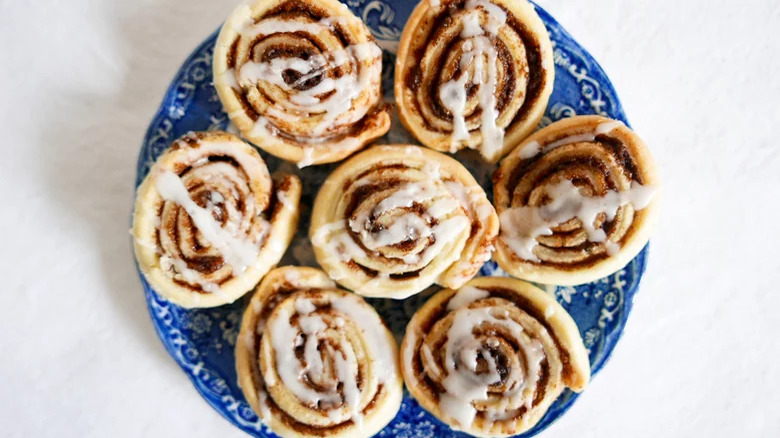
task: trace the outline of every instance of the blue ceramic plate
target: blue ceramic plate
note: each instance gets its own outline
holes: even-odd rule
[[[233,424],[255,437],[274,437],[253,412],[237,385],[234,364],[234,348],[245,300],[215,309],[186,310],[168,302],[154,292],[142,276],[142,282],[154,326],[166,349],[187,374],[206,401]],[[212,85],[212,49],[216,39],[216,32],[206,39],[189,57],[176,75],[148,129],[138,160],[136,186],[140,184],[155,160],[175,139],[189,131],[227,129],[228,121]],[[647,252],[647,247],[629,265],[612,276],[578,287],[546,287],[569,312],[577,323],[589,352],[593,375],[601,369],[620,337],[646,264]],[[626,117],[610,82],[596,61],[545,11],[536,7],[553,40],[556,71],[554,90],[542,125],[577,114],[600,114],[626,122]],[[418,0],[342,0],[367,23],[385,50],[383,84],[387,99],[392,100],[394,55],[403,26]],[[316,265],[306,234],[311,206],[318,187],[335,165],[301,169],[262,153],[272,171],[282,167],[301,176],[304,186],[300,229],[280,265]],[[466,437],[463,433],[455,432],[426,412],[407,393],[397,417],[377,436],[405,438]],[[403,301],[370,300],[382,315],[400,340],[407,322],[431,291]],[[536,426],[522,437],[529,437],[539,433],[566,412],[578,396],[566,390]],[[490,193],[490,175],[495,168],[472,158],[474,154],[457,155]],[[393,129],[382,141],[395,143],[417,143],[396,121]],[[481,270],[482,275],[501,275],[500,271],[491,260]]]

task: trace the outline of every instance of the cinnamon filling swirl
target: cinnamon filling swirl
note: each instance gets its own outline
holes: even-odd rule
[[[572,284],[590,281],[620,268],[638,252],[647,240],[649,225],[653,216],[657,181],[653,162],[641,140],[621,123],[598,116],[580,116],[555,123],[536,133],[512,152],[494,175],[494,194],[501,221],[498,262],[511,274],[536,281]]]
[[[402,121],[425,145],[438,150],[454,152],[466,147],[476,149],[489,161],[496,161],[533,130],[541,117],[552,90],[554,73],[551,44],[543,25],[530,4],[524,1],[518,2],[475,0],[455,0],[434,6],[425,1],[420,3],[407,24],[400,47],[395,90]]]
[[[330,176],[319,193],[315,205],[310,233],[318,260],[335,280],[364,295],[402,298],[418,292],[436,282],[447,284],[461,284],[475,275],[479,268],[490,255],[497,224],[497,218],[482,189],[459,163],[443,155],[411,146],[383,146],[373,148],[351,159]]]
[[[377,432],[391,420],[399,408],[402,396],[400,375],[396,367],[397,353],[392,336],[374,310],[358,296],[334,288],[332,282],[320,271],[310,268],[284,267],[271,272],[260,285],[246,310],[236,351],[239,383],[251,405],[275,433],[284,437],[304,433],[308,436],[351,436],[358,432],[370,435]]]
[[[238,7],[220,32],[215,52],[214,72],[216,88],[229,116],[244,136],[271,153],[304,166],[338,161],[387,132],[390,122],[387,110],[381,102],[381,51],[363,23],[334,0],[319,0],[311,4],[295,0],[258,2]]]
[[[294,176],[281,174],[272,178],[259,154],[235,136],[220,132],[190,133],[176,142],[153,166],[149,175],[139,189],[134,220],[135,245],[140,267],[155,290],[178,304],[189,307],[207,307],[231,302],[247,291],[281,256],[290,241],[298,216],[298,202],[301,190],[300,181]]]
[[[582,391],[589,378],[588,358],[576,326],[564,309],[542,291],[527,283],[512,279],[495,277],[475,279],[457,291],[445,290],[431,298],[415,315],[408,326],[402,349],[402,370],[411,393],[425,408],[450,425],[477,436],[506,436],[521,433],[533,427],[566,387]]]

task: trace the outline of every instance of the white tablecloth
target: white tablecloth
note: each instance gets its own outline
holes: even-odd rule
[[[218,26],[234,5],[234,0],[58,0],[0,0],[0,206],[0,303],[0,435],[14,437],[244,437],[202,400],[157,339],[149,319],[131,257],[128,230],[137,152],[143,133],[171,78],[186,55]],[[691,437],[780,436],[780,147],[777,137],[780,127],[780,4],[773,0],[722,1],[718,0],[548,0],[541,3],[602,63],[618,90],[634,128],[647,140],[661,166],[665,184],[663,219],[652,241],[650,265],[625,335],[608,364],[568,414],[550,428],[543,437]]]

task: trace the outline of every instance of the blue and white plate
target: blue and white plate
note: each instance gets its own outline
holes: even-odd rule
[[[196,388],[209,404],[233,424],[255,437],[276,437],[259,420],[245,400],[237,384],[234,363],[234,348],[246,299],[215,309],[186,310],[168,302],[154,292],[142,276],[142,282],[154,326],[166,349],[187,374]],[[227,129],[228,121],[212,84],[212,51],[217,34],[213,33],[187,59],[175,77],[148,129],[138,160],[136,186],[140,184],[157,158],[175,139],[189,131]],[[599,372],[613,350],[622,333],[645,266],[648,251],[646,247],[627,267],[613,275],[590,284],[574,287],[547,287],[548,291],[569,311],[577,323],[589,352],[593,375]],[[556,72],[554,89],[542,125],[578,114],[600,114],[626,122],[626,117],[610,81],[595,60],[545,11],[536,7],[553,41]],[[387,99],[392,101],[394,54],[403,26],[418,0],[342,0],[367,23],[385,51],[383,85]],[[335,165],[301,169],[261,152],[272,171],[281,168],[298,174],[303,182],[301,226],[281,265],[316,265],[306,233],[310,212],[317,189]],[[421,408],[407,393],[398,415],[378,436],[404,438],[465,437],[463,433],[455,432]],[[417,308],[430,295],[430,291],[404,301],[371,300],[400,340],[406,324]],[[565,413],[578,397],[568,389],[552,406],[540,422],[522,437],[536,435]],[[474,154],[457,155],[490,193],[490,175],[495,168],[472,158]],[[417,143],[395,120],[393,129],[382,141],[393,143]],[[492,260],[482,268],[482,275],[501,274]]]

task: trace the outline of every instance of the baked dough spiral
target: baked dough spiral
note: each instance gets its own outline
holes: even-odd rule
[[[415,146],[374,146],[349,159],[330,175],[317,195],[313,209],[310,235],[318,262],[332,278],[344,286],[364,296],[402,299],[419,292],[435,283],[448,287],[458,287],[473,277],[490,257],[498,228],[498,219],[482,188],[463,166],[455,160],[441,153]]]
[[[590,378],[589,360],[577,327],[569,314],[549,295],[529,283],[505,277],[481,277],[473,280],[457,291],[446,289],[436,294],[419,309],[408,325],[401,349],[401,366],[406,386],[422,407],[452,427],[476,436],[493,437],[519,434],[532,428],[566,387],[579,392],[585,388]]]
[[[382,53],[365,24],[353,15],[345,5],[335,0],[257,0],[238,7],[227,20],[219,34],[214,53],[214,84],[227,114],[244,137],[271,154],[303,166],[340,161],[386,133],[390,125],[389,111],[381,101]]]
[[[577,116],[554,123],[532,135],[503,160],[494,177],[494,201],[501,220],[501,230],[495,257],[500,266],[512,275],[527,280],[549,284],[570,285],[590,282],[619,270],[638,254],[647,242],[657,215],[657,190],[659,183],[655,164],[646,146],[632,131],[620,122],[599,116]]]
[[[553,88],[554,70],[552,45],[543,23],[527,0],[423,0],[416,7],[405,27],[400,42],[395,75],[395,95],[402,122],[425,146],[444,152],[453,152],[465,148],[477,149],[489,162],[496,162],[533,131],[543,115]]]
[[[253,288],[268,270],[278,262],[289,245],[297,225],[301,190],[300,180],[294,175],[279,174],[272,179],[264,162],[256,150],[233,135],[223,132],[201,132],[189,134],[176,141],[156,162],[138,190],[135,206],[133,229],[135,252],[139,267],[154,290],[172,302],[185,307],[213,307],[232,302]]]
[[[244,314],[236,349],[236,362],[239,384],[250,405],[273,431],[282,437],[366,437],[377,433],[395,417],[402,401],[402,381],[398,365],[398,353],[394,338],[374,309],[359,296],[336,288],[332,281],[321,271],[313,268],[283,267],[270,272],[257,288]]]

